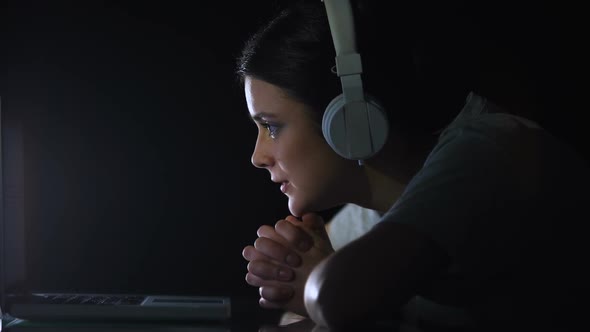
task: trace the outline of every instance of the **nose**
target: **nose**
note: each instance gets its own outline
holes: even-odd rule
[[[266,142],[265,139],[260,137],[262,135],[258,135],[253,153],[251,158],[251,162],[255,167],[260,168],[268,168],[272,166],[274,162],[270,148],[269,142]]]

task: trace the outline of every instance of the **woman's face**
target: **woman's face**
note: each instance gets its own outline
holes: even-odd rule
[[[307,106],[287,96],[279,87],[257,79],[245,77],[245,95],[250,115],[258,127],[258,134],[252,160],[254,166],[267,169],[270,173],[272,182],[280,184],[280,189],[289,199],[289,211],[297,217],[309,212],[316,212],[347,202],[347,192],[353,191],[350,180],[360,171],[357,163],[343,158],[336,154],[325,141],[318,126],[312,119]]]

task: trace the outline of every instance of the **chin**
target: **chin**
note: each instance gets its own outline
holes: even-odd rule
[[[289,210],[292,215],[299,218],[303,214],[301,211],[296,205],[292,204],[292,200],[290,198],[288,205]]]
[[[293,197],[289,197],[288,206],[290,213],[294,216],[299,218],[300,217],[306,213],[311,212],[313,211],[307,203],[297,199]]]
[[[288,206],[290,213],[294,216],[298,218],[307,213],[315,213],[322,210],[322,208],[318,207],[317,204],[313,204],[308,201],[303,201],[290,197],[288,202]]]

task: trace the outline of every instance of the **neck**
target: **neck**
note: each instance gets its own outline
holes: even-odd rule
[[[410,181],[422,167],[423,163],[433,147],[433,141],[411,149],[398,147],[394,149],[386,149],[383,153],[364,165],[369,188],[369,195],[365,196],[363,201],[359,202],[358,204],[367,208],[375,210],[382,214],[389,210],[401,195]]]

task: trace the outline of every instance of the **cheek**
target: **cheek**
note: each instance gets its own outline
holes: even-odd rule
[[[322,140],[314,133],[303,133],[298,135],[284,136],[279,139],[279,145],[276,150],[277,154],[277,159],[282,161],[286,170],[292,170],[301,168],[303,165],[307,165],[315,160],[319,156],[325,155],[325,147],[326,143]]]
[[[304,140],[291,141],[289,145],[283,147],[278,155],[278,160],[281,167],[290,177],[293,181],[297,181],[299,185],[303,185],[307,183],[311,184],[328,176],[338,169],[338,157],[335,153],[322,138],[313,133],[314,137],[308,137]]]
[[[295,176],[301,171],[298,171],[302,168],[302,164],[306,164],[306,159],[309,154],[303,146],[295,144],[280,145],[275,151],[276,160],[281,170],[288,174],[290,177]]]

